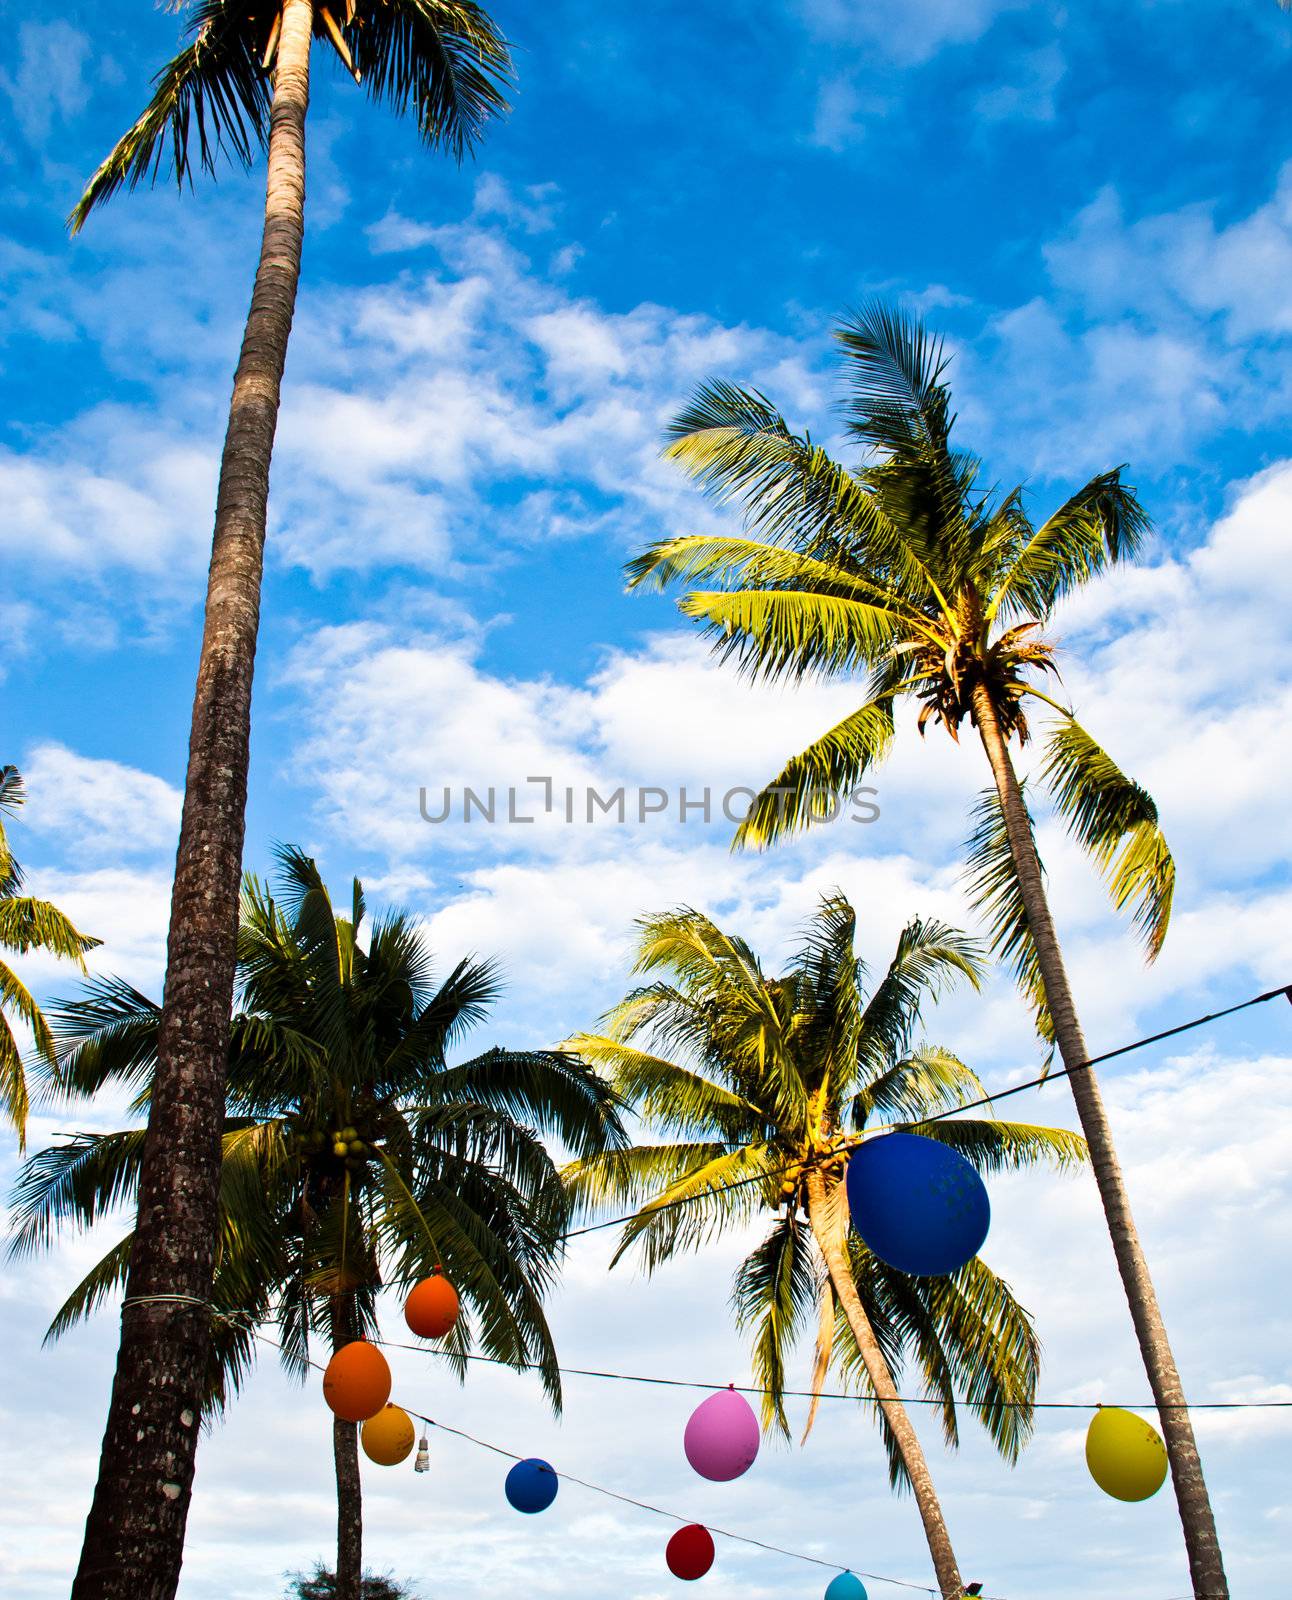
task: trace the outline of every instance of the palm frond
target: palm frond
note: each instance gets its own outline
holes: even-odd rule
[[[894,738],[893,700],[889,693],[868,700],[798,754],[790,758],[776,778],[759,792],[734,835],[733,848],[763,848],[816,822],[832,819],[841,805],[848,802],[864,777],[887,756]]]
[[[1046,1000],[1043,979],[1023,900],[998,793],[993,787],[982,792],[972,814],[973,827],[966,843],[966,881],[970,900],[987,924],[989,943],[994,954],[1011,968],[1018,986],[1031,1007],[1038,1035],[1053,1047],[1055,1037],[1053,1023]],[[1028,826],[1035,831],[1029,811]]]
[[[771,682],[871,671],[888,658],[908,627],[902,614],[887,607],[847,596],[823,595],[812,591],[750,588],[731,591],[689,590],[678,603],[683,615],[703,623],[721,658],[734,658],[750,678]]]
[[[792,548],[812,562],[826,563],[837,575],[825,592],[856,592],[859,584],[870,597],[901,608],[909,619],[919,619],[919,607],[901,595],[912,584],[916,594],[942,604],[942,596],[912,544],[909,530],[896,521],[873,484],[846,471],[806,435],[795,435],[779,412],[759,392],[720,382],[702,385],[688,406],[670,426],[666,456],[678,462],[719,504],[740,503],[746,527],[772,543]],[[649,548],[626,567],[630,587],[645,585],[661,589],[687,576],[695,553],[689,541],[665,540]],[[733,587],[750,579],[734,546],[730,562],[708,567]],[[818,568],[799,568],[814,588],[824,579]]]
[[[922,322],[880,301],[874,301],[841,320],[834,334],[844,353],[854,390],[846,408],[851,431],[863,443],[903,453],[914,439],[924,443],[944,440],[949,429],[948,396],[944,378],[950,361],[941,338],[930,334]]]
[[[922,1045],[864,1083],[855,1098],[851,1110],[852,1121],[857,1128],[865,1128],[878,1112],[892,1120],[920,1119],[963,1105],[986,1093],[981,1080],[962,1060],[945,1048],[934,1045]]]
[[[145,110],[95,172],[68,221],[73,233],[80,231],[91,210],[125,186],[133,190],[143,181],[154,181],[168,155],[177,184],[191,180],[194,154],[201,169],[213,174],[224,155],[247,167],[267,140],[270,103],[269,82],[258,58],[258,32],[248,19],[246,0],[197,0],[186,28],[192,40],[156,75],[154,94]],[[259,6],[264,13],[263,36],[268,37],[271,7]]]
[[[776,1153],[769,1146],[752,1144],[734,1151],[720,1150],[657,1190],[623,1229],[614,1258],[615,1263],[634,1246],[639,1246],[641,1266],[648,1274],[676,1254],[701,1248],[724,1230],[745,1222],[774,1200],[779,1188]]]
[[[9,1244],[9,1255],[22,1257],[49,1246],[58,1227],[66,1222],[85,1229],[134,1195],[142,1159],[145,1129],[133,1129],[109,1134],[77,1133],[61,1145],[51,1146],[27,1160],[17,1173],[12,1200],[13,1220],[16,1225]]]
[[[998,1120],[953,1117],[933,1122],[913,1121],[908,1125],[912,1131],[953,1148],[979,1170],[988,1173],[1015,1170],[1047,1163],[1060,1170],[1082,1167],[1089,1158],[1085,1141],[1080,1135],[1066,1129]]]
[[[56,1048],[52,1033],[42,1010],[23,982],[7,964],[0,960],[0,1016],[6,1011],[16,1014],[30,1030],[38,1053],[45,1063],[52,1066],[55,1059]]]
[[[81,971],[85,971],[84,955],[101,944],[101,940],[80,933],[68,917],[47,901],[23,896],[0,897],[0,946],[20,955],[40,949],[76,963]]]
[[[653,1129],[664,1134],[684,1134],[732,1140],[765,1122],[765,1114],[743,1096],[689,1069],[604,1035],[575,1034],[565,1044],[576,1055],[611,1075],[616,1096],[624,1103],[631,1103],[639,1114]]]
[[[1150,521],[1133,488],[1122,483],[1123,466],[1095,476],[1066,501],[1046,522],[1026,539],[1008,561],[987,609],[988,620],[998,614],[1047,618],[1059,600],[1114,563],[1134,555],[1151,529]]]
[[[834,1353],[835,1326],[838,1309],[833,1283],[828,1274],[821,1271],[819,1278],[818,1332],[815,1346],[813,1367],[810,1385],[811,1398],[808,1412],[800,1438],[800,1446],[805,1444],[812,1430]]]
[[[409,111],[416,119],[419,134],[428,145],[445,148],[459,160],[477,144],[488,124],[508,111],[507,91],[514,78],[508,45],[487,13],[471,0],[386,0],[361,6],[361,24],[348,34],[356,72],[372,98],[388,105],[399,115]]]
[[[739,1329],[754,1333],[753,1368],[755,1384],[763,1390],[760,1404],[763,1426],[790,1435],[784,1400],[788,1356],[818,1300],[818,1283],[810,1228],[799,1217],[787,1213],[776,1220],[760,1245],[746,1257],[737,1272],[731,1298]]]
[[[161,1007],[121,978],[97,975],[88,980],[76,998],[51,1004],[47,1012],[57,1051],[56,1067],[47,1075],[50,1088],[66,1098],[95,1095],[110,1082],[138,1089],[148,1084],[155,1064]]]
[[[1174,861],[1158,823],[1157,806],[1143,788],[1130,779],[1074,719],[1056,727],[1048,741],[1042,776],[1071,832],[1100,868],[1117,910],[1132,907],[1132,920],[1152,961],[1160,951],[1168,929],[1175,883]]]
[[[979,942],[939,920],[916,918],[905,925],[887,972],[865,1006],[858,1037],[858,1067],[867,1079],[887,1070],[892,1062],[908,1050],[924,1002],[937,1000],[954,982],[966,979],[975,990],[980,989],[985,965]]]
[[[473,1108],[479,1106],[556,1137],[577,1157],[624,1146],[627,1138],[619,1114],[625,1105],[618,1092],[582,1060],[584,1053],[573,1041],[567,1051],[517,1051],[495,1048],[470,1061],[440,1073],[435,1086],[437,1098],[444,1103],[462,1099]]]
[[[123,1288],[127,1276],[133,1232],[116,1243],[89,1271],[63,1302],[47,1329],[43,1342],[47,1344],[55,1342],[73,1326],[91,1316],[104,1301],[114,1296]]]

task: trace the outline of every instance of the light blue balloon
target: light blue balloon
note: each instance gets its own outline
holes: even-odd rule
[[[845,1571],[834,1578],[829,1584],[825,1593],[825,1600],[867,1600],[867,1591],[859,1579],[850,1572]]]

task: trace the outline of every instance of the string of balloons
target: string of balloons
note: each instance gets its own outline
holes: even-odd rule
[[[411,1408],[390,1402],[391,1378],[383,1359],[379,1369],[368,1354],[375,1341],[355,1341],[338,1352],[326,1366],[306,1357],[306,1365],[324,1374],[324,1392],[334,1413],[346,1420],[361,1422],[361,1440],[366,1454],[379,1465],[397,1465],[411,1455],[414,1438],[411,1419],[515,1463],[506,1480],[507,1497],[515,1509],[529,1515],[547,1509],[555,1500],[560,1480],[679,1524],[679,1533],[700,1533],[737,1543],[869,1581],[938,1597],[937,1588],[855,1568],[722,1528],[693,1524],[684,1516],[514,1452]],[[703,1572],[678,1569],[669,1562],[677,1577],[699,1578]],[[253,1331],[253,1337],[277,1351],[280,1347],[271,1338]],[[841,1589],[829,1600],[849,1600],[858,1590]],[[375,1404],[377,1408],[363,1420],[348,1414]],[[427,1440],[422,1437],[417,1470],[426,1470],[419,1457],[427,1452]],[[695,1537],[681,1547],[681,1556],[690,1555]],[[1000,1596],[982,1596],[982,1600],[1005,1600]],[[711,1550],[704,1572],[714,1559]]]
[[[853,1227],[872,1254],[896,1272],[923,1278],[956,1274],[979,1253],[990,1226],[990,1205],[986,1187],[972,1164],[950,1146],[913,1129],[1016,1094],[1284,994],[1292,1002],[1292,986],[1284,986],[1074,1065],[922,1119],[874,1130],[880,1137],[850,1139],[815,1159],[823,1163],[846,1159],[843,1181]],[[360,1445],[372,1461],[385,1466],[399,1465],[418,1446],[415,1471],[429,1470],[428,1437],[417,1440],[414,1419],[512,1461],[503,1489],[513,1509],[537,1515],[554,1503],[561,1479],[680,1524],[664,1551],[672,1575],[687,1582],[704,1577],[716,1559],[713,1535],[835,1571],[823,1600],[869,1600],[860,1577],[937,1597],[938,1589],[863,1571],[726,1530],[691,1523],[672,1512],[555,1469],[539,1457],[524,1457],[391,1401],[392,1376],[378,1340],[356,1339],[336,1350],[323,1370],[323,1398],[336,1416],[359,1426]],[[762,1429],[744,1394],[766,1391],[583,1369],[559,1370],[614,1381],[713,1389],[691,1414],[682,1439],[686,1458],[697,1475],[720,1484],[739,1478],[752,1466],[759,1452]],[[1096,1405],[1086,1436],[1086,1464],[1098,1487],[1115,1499],[1134,1503],[1154,1496],[1166,1479],[1168,1463],[1163,1440],[1151,1424],[1128,1407]],[[407,1296],[403,1314],[411,1332],[421,1340],[442,1340],[457,1323],[460,1307],[457,1291],[438,1268]],[[710,1198],[718,1192],[766,1182],[780,1173],[762,1171],[735,1182],[644,1209],[652,1213]],[[1292,1409],[1290,1401],[1203,1401],[1195,1409]],[[640,1212],[570,1231],[566,1238],[635,1221]],[[447,1358],[483,1359],[425,1345],[390,1344],[389,1348],[426,1349]],[[1040,1402],[1044,1409],[1087,1410],[1087,1402]],[[982,1585],[965,1586],[953,1600],[982,1594]],[[275,1342],[249,1328],[252,1336],[275,1349]],[[924,1396],[906,1404],[938,1403]],[[216,1316],[238,1317],[209,1307]]]

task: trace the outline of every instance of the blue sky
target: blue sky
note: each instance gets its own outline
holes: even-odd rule
[[[274,467],[246,862],[263,870],[275,838],[307,844],[338,884],[352,874],[425,915],[443,952],[499,951],[511,986],[481,1042],[549,1041],[586,1024],[622,989],[631,917],[685,899],[703,906],[778,959],[819,892],[839,883],[862,909],[864,950],[877,962],[913,913],[969,919],[955,863],[982,765],[972,750],[900,739],[873,827],[840,822],[764,859],[730,858],[722,823],[432,828],[418,818],[418,787],[517,785],[542,772],[575,789],[756,783],[853,702],[847,684],[756,696],[708,662],[666,601],[624,595],[621,562],[647,539],[719,522],[657,457],[662,425],[705,376],[755,382],[823,440],[838,435],[828,329],[835,313],[878,292],[922,309],[949,337],[963,438],[1043,508],[1097,469],[1127,461],[1159,530],[1143,563],[1071,604],[1061,619],[1069,688],[1088,725],[1157,796],[1181,872],[1168,950],[1149,973],[1064,838],[1043,821],[1041,838],[1090,1040],[1105,1048],[1292,976],[1288,726],[1292,497],[1292,22],[1269,0],[1147,0],[1066,8],[966,0],[611,6],[559,1],[496,12],[519,48],[516,110],[463,169],[428,154],[315,52],[305,266]],[[61,221],[177,39],[173,16],[111,3],[18,22],[0,79],[0,354],[8,395],[0,438],[0,695],[5,745],[32,790],[15,842],[38,884],[106,941],[97,964],[157,990],[220,437],[257,242],[263,170],[117,198],[72,242]],[[1134,1195],[1191,1394],[1292,1398],[1270,1287],[1287,1269],[1289,1027],[1281,1005],[1126,1063],[1107,1083]],[[400,1379],[467,1428],[652,1500],[917,1583],[928,1576],[913,1507],[887,1497],[871,1425],[848,1406],[829,1412],[807,1452],[771,1453],[737,1491],[697,1491],[653,1396],[576,1390],[558,1430],[525,1384],[491,1374],[457,1393],[408,1364]],[[1188,1587],[1171,1504],[1116,1508],[1085,1481],[1078,1425],[1058,1413],[1011,1474],[976,1441],[934,1463],[954,1534],[991,1594],[1075,1600],[1097,1588],[1165,1600]],[[543,1528],[505,1521],[492,1468],[444,1448],[440,1477],[369,1476],[371,1561],[473,1594],[503,1583],[584,1600],[665,1595],[659,1528],[570,1493]],[[38,1338],[96,1240],[0,1277],[0,1325],[23,1379],[1,1401],[0,1516],[22,1531],[0,1560],[15,1595],[61,1595],[90,1489],[114,1340],[109,1316],[45,1353]],[[281,1572],[327,1551],[330,1511],[321,1407],[264,1368],[248,1401],[202,1447],[185,1600],[272,1594]],[[1001,1183],[989,1256],[1038,1316],[1050,1398],[1137,1398],[1144,1390],[1086,1179]],[[726,1380],[746,1370],[726,1313],[725,1254],[642,1281],[591,1246],[575,1251],[554,1318],[570,1362]],[[1287,1424],[1277,1414],[1207,1420],[1202,1439],[1237,1597],[1273,1600],[1285,1591]],[[1037,1055],[1018,1000],[1000,983],[980,1001],[950,1001],[929,1025],[999,1085],[1029,1074]],[[707,1590],[716,1600],[818,1593],[812,1569],[724,1552]],[[1058,1088],[1019,1114],[1070,1122]],[[32,964],[43,993],[67,993],[67,973]],[[78,1109],[75,1126],[112,1126],[119,1107]],[[34,1144],[69,1125],[70,1112],[38,1115]],[[58,1474],[29,1472],[34,1449],[56,1454]]]

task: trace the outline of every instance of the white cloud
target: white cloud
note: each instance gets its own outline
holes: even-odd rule
[[[1046,255],[1057,284],[1075,291],[1095,312],[1143,311],[1160,316],[1180,307],[1198,315],[1222,317],[1229,337],[1238,340],[1269,334],[1292,335],[1292,161],[1283,167],[1269,201],[1226,225],[1217,224],[1215,204],[1192,204],[1180,210],[1127,220],[1117,191],[1106,187],[1078,215],[1067,233],[1047,247]]]
[[[989,123],[1017,120],[1052,122],[1056,114],[1057,91],[1066,73],[1066,62],[1062,51],[1056,43],[1020,54],[1011,64],[1010,81],[996,84],[982,91],[975,104],[979,116]]]
[[[798,8],[811,30],[829,40],[868,45],[879,49],[888,59],[906,66],[923,62],[947,46],[971,42],[986,33],[1001,13],[1015,7],[1020,0],[912,0],[904,5],[897,0],[877,0],[874,4],[859,6],[844,0],[795,0]]]
[[[124,419],[114,412],[87,417],[38,450],[21,453],[0,449],[0,497],[6,512],[0,527],[0,545],[9,561],[31,570],[53,569],[78,580],[125,568],[165,584],[200,572],[203,550],[208,547],[216,466],[210,453],[189,440],[136,435],[130,453],[120,450]]]
[[[87,965],[92,973],[119,976],[158,999],[165,965],[165,939],[170,906],[171,875],[166,869],[131,869],[119,866],[106,866],[80,871],[42,867],[28,871],[28,892],[50,901],[71,918],[80,931],[104,942],[87,956]],[[73,966],[38,952],[23,958],[23,976],[36,990],[66,996],[75,992],[79,981]]]
[[[74,857],[104,858],[126,854],[173,852],[177,835],[182,801],[181,792],[155,775],[109,760],[87,758],[57,743],[35,745],[22,765],[28,800],[22,821],[38,836],[57,843],[62,851]]]
[[[84,72],[91,55],[90,37],[62,19],[46,23],[26,21],[17,28],[17,59],[13,72],[0,68],[0,91],[9,99],[17,124],[30,145],[39,150],[45,145],[56,121],[71,119],[82,107],[87,93]]]

